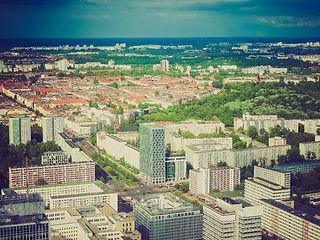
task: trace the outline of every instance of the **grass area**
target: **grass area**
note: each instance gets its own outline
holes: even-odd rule
[[[231,198],[236,197],[244,197],[244,190],[235,190],[237,191],[223,192],[215,192],[208,194],[210,196],[215,198],[223,196]]]

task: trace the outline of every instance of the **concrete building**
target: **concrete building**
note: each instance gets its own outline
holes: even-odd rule
[[[83,182],[81,183],[60,184],[52,185],[47,185],[33,186],[29,188],[29,193],[34,193],[39,194],[42,198],[44,202],[46,207],[51,209],[62,208],[62,206],[74,207],[82,204],[89,205],[103,203],[107,203],[113,208],[117,211],[118,207],[118,196],[116,192],[113,192],[106,188],[104,184],[100,182]],[[10,188],[2,189],[1,192],[2,195],[18,194],[22,194],[26,193],[26,188]]]
[[[255,178],[250,178],[245,180],[245,199],[250,203],[254,205],[260,205],[261,203],[260,199],[272,199],[276,201],[286,200],[290,198],[290,188],[285,188],[277,184],[258,178],[254,177]]]
[[[297,240],[304,239],[315,240],[319,239],[320,227],[320,211],[315,210],[308,207],[299,203],[295,203],[292,201],[284,202],[278,202],[274,200],[270,199],[262,199],[261,202],[263,207],[262,224],[262,228],[271,236],[275,236],[284,239]]]
[[[282,171],[295,173],[299,172],[303,173],[312,171],[312,169],[316,167],[320,167],[320,161],[304,161],[302,162],[298,162],[285,164],[275,165],[274,168],[275,169]]]
[[[28,171],[25,167],[9,167],[9,188],[26,187],[28,179],[28,186],[44,185],[42,183],[43,180],[49,185],[63,183],[88,182],[91,182],[95,180],[95,163],[91,161],[92,162],[87,162],[73,163],[52,165],[32,166],[28,167]]]
[[[57,61],[56,63],[55,61],[56,67],[57,69],[61,71],[66,71],[68,68],[69,64],[68,60],[64,59]]]
[[[169,61],[167,60],[162,60],[160,64],[160,71],[166,71],[164,72],[169,71]]]
[[[152,240],[161,239],[173,240],[180,239],[202,239],[202,215],[198,209],[194,205],[190,204],[179,198],[171,194],[152,194],[143,196],[134,204],[134,216],[138,231],[140,231],[142,235],[142,239],[148,239]]]
[[[45,152],[41,157],[41,164],[43,165],[47,165],[60,164],[67,163],[71,162],[71,156],[67,154],[65,152],[59,151],[61,152]]]
[[[299,144],[299,146],[300,154],[307,158],[308,154],[313,153],[314,153],[316,158],[319,159],[320,159],[320,141],[316,141],[318,142],[304,142]]]
[[[12,144],[16,146],[22,143],[26,144],[28,142],[26,141],[31,141],[31,131],[30,118],[28,117],[17,117],[15,118],[9,118],[9,144]]]
[[[165,130],[162,126],[152,123],[145,123],[140,125],[140,172],[148,182],[155,183],[164,183],[166,179],[165,170]]]
[[[4,240],[27,239],[37,239],[50,240],[50,224],[47,218],[44,214],[44,204],[42,200],[39,195],[35,194],[24,194],[20,195],[16,195],[0,196],[0,210],[1,214],[0,219],[0,239]]]
[[[266,165],[271,165],[271,160],[276,160],[281,155],[286,155],[287,150],[292,148],[290,145],[279,146],[269,147],[264,147],[250,148],[238,150],[226,150],[216,149],[216,146],[210,147],[206,145],[192,145],[186,147],[186,159],[195,169],[202,168],[208,168],[212,166],[216,165],[220,162],[226,162],[228,166],[237,167],[241,167],[250,165],[254,160],[262,163]]]
[[[288,172],[281,171],[279,170],[273,169],[266,167],[258,166],[254,166],[254,177],[260,178],[279,185],[285,188],[290,188],[291,184],[291,174]]]
[[[320,119],[305,119],[307,120],[303,120],[302,123],[304,126],[304,132],[310,133],[313,134],[317,134],[317,129],[319,129],[320,127]]]
[[[262,206],[253,206],[246,202],[242,200],[235,200],[225,197],[221,198],[217,198],[215,203],[205,204],[203,209],[204,213],[204,240],[237,239],[237,240],[246,239],[261,239],[261,226]]]
[[[281,146],[286,145],[286,139],[279,137],[275,137],[273,138],[269,138],[269,146]]]
[[[194,169],[190,170],[189,177],[189,188],[191,193],[198,194],[207,194],[216,189],[220,191],[233,191],[235,185],[240,184],[240,170],[236,168],[228,167],[219,167],[221,168],[198,169]]]
[[[52,116],[50,117],[43,117],[41,118],[41,122],[43,133],[43,142],[52,141],[56,141],[56,135],[59,133],[63,133],[63,117],[56,116]]]
[[[255,126],[259,132],[262,128],[269,132],[270,127],[274,127],[278,125],[283,128],[286,128],[292,131],[298,132],[298,125],[300,121],[301,120],[286,120],[282,118],[278,118],[277,115],[251,115],[248,113],[244,113],[242,119],[240,119],[236,117],[234,119],[234,129],[237,130],[241,127],[243,127],[245,131],[249,131],[248,130],[250,126]]]
[[[140,167],[140,150],[132,145],[128,144],[123,140],[114,135],[109,134],[105,132],[98,132],[97,135],[97,145],[100,149],[104,149],[106,152],[117,159],[124,158],[125,162],[126,162],[135,167],[139,169]]]

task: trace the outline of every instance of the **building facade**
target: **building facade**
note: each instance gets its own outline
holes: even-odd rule
[[[250,239],[255,240],[261,239],[261,226],[262,206],[253,206],[243,201],[238,201],[225,197],[217,198],[215,203],[205,204],[203,209],[204,213],[204,240],[236,239],[238,240],[245,239]]]
[[[184,180],[187,178],[187,174],[186,172],[187,166],[185,156],[184,156],[180,154],[172,154],[168,156],[166,156],[165,161],[165,165],[166,181],[173,181],[180,180]]]
[[[307,159],[308,154],[313,153],[314,153],[316,158],[319,159],[320,159],[320,141],[316,141],[318,142],[304,142],[299,144],[299,146],[300,154],[306,157]]]
[[[189,179],[189,184],[190,192],[197,194],[207,194],[216,189],[220,191],[233,191],[235,185],[240,184],[240,171],[238,168],[226,167],[219,167],[221,168],[198,169],[194,169],[190,170]]]
[[[9,144],[12,144],[16,146],[22,143],[26,144],[28,142],[26,141],[31,141],[31,129],[30,118],[28,117],[18,117],[16,118],[9,118]]]
[[[285,164],[275,165],[274,168],[281,171],[296,173],[299,172],[305,173],[303,172],[310,172],[313,168],[318,167],[320,167],[320,161],[305,161],[301,162],[298,162]]]
[[[268,181],[279,185],[285,188],[290,188],[291,184],[291,175],[290,173],[266,167],[258,166],[254,166],[254,176]]]
[[[9,167],[9,188],[26,187],[28,181],[28,186],[44,185],[40,183],[43,181],[49,185],[64,183],[89,182],[95,181],[95,162],[81,162],[79,163],[73,163],[52,165],[30,166],[27,171],[26,167]]]
[[[165,130],[162,126],[152,123],[145,123],[140,125],[140,171],[147,181],[153,183],[163,183],[166,181],[165,170]]]
[[[145,195],[134,204],[134,216],[138,230],[142,235],[142,239],[158,240],[162,239],[164,240],[191,239],[195,240],[198,239],[202,239],[202,224],[203,218],[198,208],[171,194],[153,194],[149,195]]]
[[[66,154],[66,152],[45,152],[41,157],[41,164],[44,165],[51,165],[56,164],[69,163],[71,160],[70,155]]]
[[[299,203],[294,203],[293,201],[281,203],[271,199],[262,199],[261,202],[263,206],[262,227],[266,232],[272,236],[276,236],[282,239],[298,240],[305,239],[311,240],[315,240],[319,239],[320,229],[320,211],[315,210],[305,206]]]
[[[48,117],[43,117],[41,118],[41,122],[43,133],[43,142],[52,141],[56,141],[56,135],[63,132],[63,117],[55,116],[52,116]]]

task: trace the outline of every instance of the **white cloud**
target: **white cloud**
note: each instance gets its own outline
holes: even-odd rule
[[[288,16],[275,16],[259,17],[257,16],[256,18],[259,22],[268,24],[277,27],[316,27],[320,26],[320,19],[319,17],[309,18],[304,18]]]

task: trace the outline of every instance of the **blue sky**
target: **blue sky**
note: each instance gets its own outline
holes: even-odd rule
[[[0,0],[0,17],[1,25],[0,38],[103,38],[174,37],[320,37],[320,0],[306,0],[302,1],[294,0]]]

